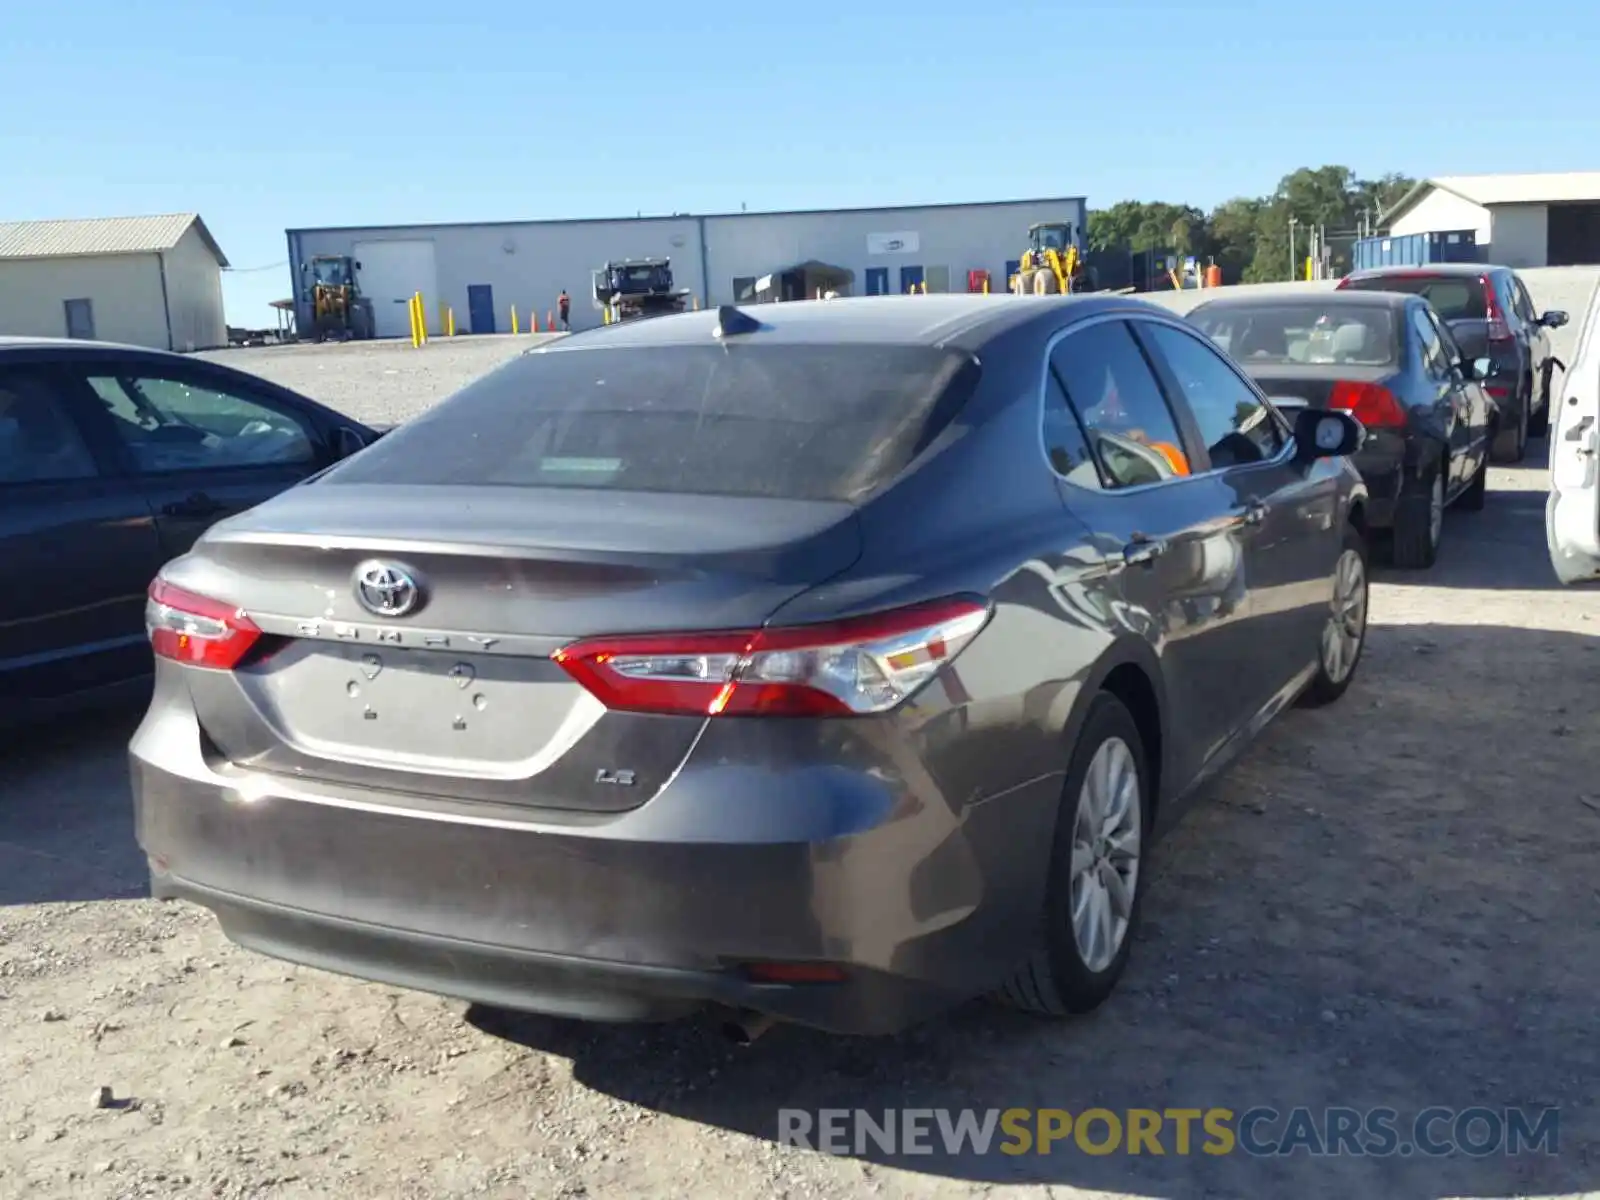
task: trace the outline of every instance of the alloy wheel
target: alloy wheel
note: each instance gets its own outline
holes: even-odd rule
[[[1368,598],[1366,570],[1360,555],[1352,549],[1345,549],[1341,555],[1335,569],[1333,594],[1329,616],[1322,637],[1322,666],[1331,683],[1340,684],[1348,677],[1358,658],[1365,632]]]
[[[1073,834],[1071,869],[1071,917],[1077,950],[1085,966],[1092,972],[1104,971],[1118,955],[1130,927],[1142,853],[1143,811],[1140,776],[1130,746],[1114,736],[1101,744],[1091,761],[1078,797]]]

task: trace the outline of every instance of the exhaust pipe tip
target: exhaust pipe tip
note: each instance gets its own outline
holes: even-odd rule
[[[776,1018],[769,1015],[753,1012],[740,1012],[722,1023],[721,1028],[724,1037],[735,1045],[749,1046],[776,1024]]]

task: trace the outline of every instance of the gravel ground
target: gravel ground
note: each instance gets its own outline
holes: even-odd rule
[[[1285,716],[1158,850],[1141,940],[1120,993],[1093,1017],[1052,1025],[977,1004],[894,1040],[844,1040],[785,1028],[740,1051],[701,1024],[615,1029],[465,1010],[460,1004],[287,966],[230,947],[203,911],[146,900],[122,757],[134,714],[62,728],[6,751],[0,778],[0,1197],[561,1197],[596,1196],[909,1197],[1294,1196],[1298,1200],[1600,1194],[1600,1060],[1593,1033],[1600,982],[1600,789],[1595,678],[1600,675],[1600,594],[1555,591],[1542,544],[1543,469],[1494,469],[1486,512],[1449,514],[1442,562],[1426,575],[1380,574],[1363,672],[1340,705]],[[779,1107],[1110,1107],[1389,1106],[1408,1116],[1429,1105],[1560,1105],[1560,1152],[1554,1156],[1273,1158],[1125,1155],[829,1157],[777,1145]],[[313,347],[228,352],[225,357],[374,420],[402,418],[529,342],[505,337],[409,346]]]

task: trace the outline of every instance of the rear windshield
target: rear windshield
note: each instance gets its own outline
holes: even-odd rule
[[[975,385],[979,367],[969,355],[926,347],[856,345],[678,346],[614,347],[527,354],[483,377],[323,477],[322,482],[587,488],[818,500],[856,500],[895,477],[949,424]]]
[[[1395,315],[1388,307],[1342,304],[1298,304],[1277,306],[1228,307],[1214,312],[1201,311],[1193,315],[1194,323],[1242,366],[1293,364],[1389,365],[1397,359]]]
[[[1469,319],[1482,320],[1487,318],[1487,304],[1482,281],[1476,277],[1444,276],[1429,276],[1404,274],[1350,280],[1343,286],[1347,289],[1398,292],[1424,296],[1443,320],[1447,321]]]

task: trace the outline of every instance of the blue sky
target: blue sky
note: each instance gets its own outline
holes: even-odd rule
[[[1600,5],[1564,0],[1510,7],[1485,0],[1357,0],[1307,7],[1235,0],[966,1],[649,2],[480,4],[414,0],[320,5],[314,18],[259,0],[67,0],[9,5],[0,46],[0,220],[200,211],[237,269],[224,283],[233,324],[271,324],[266,301],[288,293],[285,227],[894,204],[1083,194],[1096,207],[1124,197],[1210,205],[1236,194],[1263,194],[1295,166],[1341,163],[1369,175],[1600,169],[1592,62],[1600,47]]]

